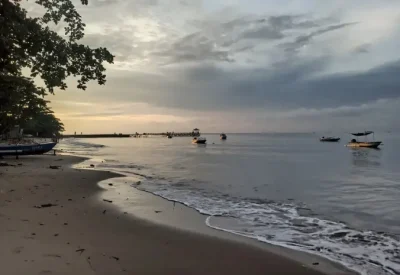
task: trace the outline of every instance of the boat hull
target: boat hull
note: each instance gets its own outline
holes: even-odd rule
[[[321,138],[320,141],[323,142],[339,142],[340,140],[340,138]]]
[[[49,142],[51,143],[35,144],[30,144],[8,145],[0,145],[0,154],[1,156],[12,155],[38,155],[46,153],[53,149],[57,143],[55,142]]]
[[[206,144],[206,140],[195,140],[191,142],[194,144]]]
[[[346,145],[349,147],[355,147],[372,148],[378,148],[379,146],[382,142],[378,141],[374,142],[350,142]]]

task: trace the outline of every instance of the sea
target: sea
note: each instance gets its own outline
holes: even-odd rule
[[[165,137],[90,139],[71,138],[63,140],[56,146],[66,153],[90,158],[96,169],[107,170],[140,179],[141,184],[127,180],[130,186],[185,205],[205,215],[205,222],[207,226],[267,243],[319,255],[343,265],[364,275],[400,274],[400,135],[389,133],[376,135],[374,139],[384,141],[380,149],[353,149],[345,146],[348,135],[343,135],[343,141],[336,143],[320,143],[317,134],[275,134],[228,134],[227,140],[220,140],[218,134],[203,135],[207,140],[207,145],[196,145],[191,143],[191,138],[177,137],[170,139]]]

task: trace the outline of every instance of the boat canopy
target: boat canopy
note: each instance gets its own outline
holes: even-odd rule
[[[351,132],[352,135],[357,136],[365,136],[375,133],[372,131],[364,131],[366,132],[352,133]]]

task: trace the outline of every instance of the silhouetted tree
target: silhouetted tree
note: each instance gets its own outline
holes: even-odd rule
[[[38,125],[37,120],[53,118],[59,122],[50,111],[44,98],[46,91],[54,93],[54,88],[67,89],[65,81],[67,77],[72,76],[77,78],[77,88],[86,90],[88,80],[96,80],[101,85],[106,82],[104,62],[113,63],[113,55],[105,48],[99,48],[93,49],[77,42],[84,36],[84,29],[85,25],[82,21],[81,17],[70,0],[35,0],[36,3],[44,7],[46,11],[42,18],[33,18],[28,16],[27,12],[20,4],[20,0],[0,0],[0,132],[4,132],[11,126],[16,124],[23,125],[29,121]],[[61,36],[49,27],[50,21],[58,25],[62,20],[65,24],[65,37]],[[37,87],[32,80],[22,75],[22,69],[29,72],[31,78],[39,77],[45,82],[45,88]],[[87,5],[88,0],[81,0],[82,4]]]

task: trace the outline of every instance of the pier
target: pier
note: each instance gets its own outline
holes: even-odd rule
[[[200,136],[200,131],[198,128],[194,128],[192,132],[172,132],[154,133],[143,133],[144,136],[164,136],[181,137],[196,137]],[[136,134],[137,136],[137,133]]]
[[[132,136],[129,134],[124,134],[120,133],[118,134],[78,134],[66,135],[62,135],[62,138],[128,138]]]
[[[200,132],[199,129],[195,128],[192,132],[173,132],[151,133],[139,133],[137,132],[133,134],[121,134],[123,133],[116,134],[118,133],[110,134],[80,134],[62,135],[61,138],[127,138],[132,137],[137,138],[153,136],[162,136],[183,137],[196,137],[200,136]]]

